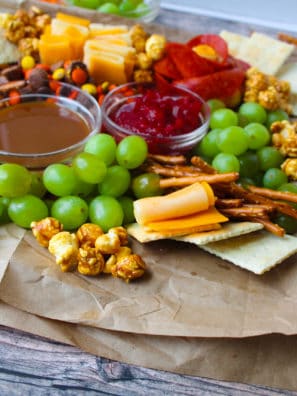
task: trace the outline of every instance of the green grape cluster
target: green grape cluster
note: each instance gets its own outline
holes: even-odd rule
[[[147,143],[140,136],[130,136],[123,139],[118,145],[109,134],[101,133],[90,138],[85,146],[84,151],[74,157],[71,164],[55,163],[46,167],[43,172],[28,171],[24,166],[16,164],[0,164],[0,220],[2,224],[11,221],[24,228],[30,228],[31,223],[42,219],[50,215],[59,220],[66,230],[74,230],[87,221],[100,225],[105,232],[110,228],[134,221],[133,204],[133,198],[129,192],[132,180],[131,171],[138,167],[145,161],[148,151]]]
[[[289,119],[288,114],[282,110],[270,111],[266,111],[259,103],[248,102],[241,104],[237,111],[226,108],[222,102],[215,99],[209,101],[211,111],[210,124],[210,131],[194,149],[194,154],[201,156],[216,169],[219,173],[234,172],[239,172],[240,177],[239,183],[243,185],[256,185],[271,189],[286,191],[297,192],[297,188],[296,184],[289,182],[286,174],[281,170],[280,166],[284,160],[283,156],[276,148],[271,145],[271,138],[270,127],[272,122]],[[297,230],[297,221],[286,216],[280,216],[274,220],[288,231]]]
[[[96,10],[100,12],[105,13],[114,14],[126,17],[138,18],[142,17],[146,15],[150,12],[150,7],[145,0],[140,0],[80,0],[68,0],[68,3],[75,6]]]

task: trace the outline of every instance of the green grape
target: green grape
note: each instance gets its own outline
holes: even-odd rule
[[[273,111],[269,111],[267,114],[266,125],[269,130],[270,128],[272,123],[276,121],[289,120],[289,116],[288,115],[284,110],[280,109]]]
[[[266,110],[259,104],[255,102],[248,102],[241,104],[238,111],[239,115],[243,117],[248,120],[249,123],[254,122],[261,123],[259,124],[264,124],[266,120],[267,116]]]
[[[30,173],[24,166],[17,164],[9,163],[5,163],[0,165],[0,195],[6,197],[11,198],[21,196],[27,194],[30,188],[32,178]]]
[[[226,107],[224,102],[218,99],[214,99],[216,98],[212,99],[209,99],[207,102],[207,103],[210,108],[211,113],[212,113],[216,110],[221,109]]]
[[[79,7],[93,9],[95,9],[100,6],[101,0],[71,0],[73,5]]]
[[[259,158],[260,164],[260,170],[265,171],[271,168],[279,168],[284,159],[283,155],[274,147],[269,146],[265,146],[257,151],[257,154]]]
[[[282,185],[288,182],[288,178],[286,174],[281,170],[278,168],[270,168],[264,173],[263,180],[263,186],[266,188],[273,189],[273,190],[277,189]]]
[[[88,206],[84,199],[77,196],[64,196],[59,198],[52,204],[51,209],[51,215],[61,222],[65,230],[75,230],[81,225],[85,223],[88,217]]]
[[[99,157],[103,161],[104,161],[107,166],[111,165],[115,160],[116,149],[117,145],[113,137],[110,135],[104,133],[100,133],[93,136],[88,140],[84,147],[84,151],[89,153],[94,154]]]
[[[41,198],[45,195],[47,190],[43,183],[43,179],[42,172],[36,171],[32,171],[31,174],[31,184],[28,193],[36,196],[40,198]]]
[[[133,11],[133,16],[137,18],[144,16],[150,12],[150,8],[149,5],[143,2],[140,2],[135,9],[134,13]]]
[[[119,165],[115,165],[108,168],[107,169],[106,175],[102,182],[98,186],[98,190],[102,195],[106,195],[115,197],[119,197],[123,195],[128,189],[130,185],[131,178],[129,170]]]
[[[240,168],[240,164],[238,159],[234,154],[224,153],[220,153],[213,159],[212,164],[212,165],[219,173],[238,172],[239,172]]]
[[[0,197],[0,205],[1,209],[0,220],[0,224],[6,224],[10,222],[11,220],[8,214],[8,207],[11,199],[6,197]]]
[[[100,183],[104,179],[107,170],[106,165],[103,161],[94,154],[86,152],[81,152],[74,157],[72,164],[75,173],[79,179],[87,183],[94,184]]]
[[[119,14],[119,7],[115,4],[111,2],[106,2],[97,8],[97,11],[104,13],[115,14]]]
[[[210,128],[213,129],[218,129],[216,128],[222,129],[226,128],[230,126],[234,126],[238,125],[238,116],[233,110],[226,108],[223,108],[216,110],[211,114],[210,119]]]
[[[77,178],[74,169],[64,164],[56,163],[58,164],[52,164],[46,167],[43,174],[43,183],[47,190],[52,194],[59,197],[64,196],[71,195],[75,189],[77,182]]]
[[[134,135],[129,136],[121,140],[117,147],[116,152],[116,157],[118,164],[129,169],[134,169],[141,165],[145,160],[147,156],[148,151],[148,147],[146,141],[142,137]]]
[[[193,154],[196,155],[194,154],[204,157],[212,158],[217,155],[220,151],[217,144],[218,136],[221,131],[221,129],[214,129],[209,131],[193,150]]]
[[[238,157],[238,158],[240,165],[240,177],[245,178],[252,178],[258,173],[260,169],[260,165],[258,156],[256,152],[250,151],[248,151],[243,154]]]
[[[289,216],[284,214],[280,214],[275,217],[274,217],[273,221],[279,225],[280,227],[284,228],[287,234],[295,234],[297,231],[297,220],[292,217]]]
[[[48,208],[46,204],[40,198],[30,194],[25,195],[20,197],[12,198],[9,204],[8,209],[8,214],[10,219],[17,225],[24,228],[30,228],[31,223],[34,221],[38,221],[48,216]]]
[[[122,208],[124,214],[123,223],[124,225],[133,223],[134,221],[135,223],[134,209],[133,202],[134,202],[132,198],[127,196],[121,196],[123,197],[119,197],[118,200]]]
[[[110,228],[122,225],[124,217],[124,213],[122,207],[116,198],[108,196],[102,196],[104,195],[95,197],[90,203],[89,206],[89,215],[91,222],[97,224],[102,228],[104,232],[107,232]]]
[[[248,145],[250,149],[257,150],[269,144],[271,137],[271,136],[267,128],[263,125],[259,123],[253,122],[254,123],[249,123],[244,129],[248,135],[249,139]]]
[[[160,176],[156,174],[152,173],[145,173],[135,177],[132,181],[132,190],[136,198],[142,198],[146,197],[162,195],[163,191],[160,186]]]
[[[77,178],[77,181],[75,186],[72,192],[72,195],[79,196],[83,198],[86,198],[91,195],[97,193],[97,187],[95,184],[87,183]]]
[[[237,155],[243,154],[248,148],[248,144],[249,140],[248,136],[244,129],[238,126],[231,126],[224,129],[218,134],[217,145],[220,151],[224,153],[228,153],[232,154]]]
[[[126,15],[124,14],[129,13],[132,11],[136,9],[137,4],[134,4],[134,2],[130,0],[122,0],[119,6],[119,10],[122,15]]]
[[[291,192],[297,194],[297,184],[291,183],[285,183],[281,185],[276,189],[279,191],[287,192]]]

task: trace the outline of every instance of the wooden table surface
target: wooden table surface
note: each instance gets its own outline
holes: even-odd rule
[[[74,347],[52,341],[0,325],[0,395],[79,395],[83,394],[130,395],[247,395],[297,395],[297,392],[293,392],[248,384],[226,382],[205,378],[187,376],[140,367],[110,360],[86,353]],[[273,34],[277,33],[271,29],[245,25],[234,22],[193,15],[189,15],[162,10],[156,22],[171,27],[188,31],[190,36],[204,32],[219,32],[222,28],[248,34],[253,30],[264,31]]]

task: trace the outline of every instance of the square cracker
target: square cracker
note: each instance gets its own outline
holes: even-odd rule
[[[247,222],[240,222],[238,223],[228,223],[224,224],[221,228],[216,230],[192,233],[187,235],[181,236],[173,236],[169,234],[163,234],[159,232],[152,231],[148,231],[145,227],[135,223],[132,224],[127,227],[128,234],[136,239],[142,243],[150,242],[163,239],[170,239],[179,241],[188,242],[195,244],[199,246],[207,243],[224,239],[256,231],[263,228],[262,224],[257,223]]]
[[[224,30],[220,32],[220,36],[225,40],[228,46],[228,50],[231,55],[235,57],[240,58],[240,53],[242,46],[250,39],[246,36],[245,36],[235,33],[228,31]]]
[[[264,273],[294,254],[297,253],[297,237],[286,235],[283,237],[278,237],[265,231],[261,231],[259,232],[220,241],[214,242],[201,246],[202,249],[247,270],[259,275]]]
[[[277,78],[281,80],[284,80],[290,83],[291,92],[294,94],[297,94],[297,62],[291,62],[293,63],[288,63],[282,66],[279,70],[277,74]]]
[[[247,41],[244,41],[241,46],[239,57],[251,65],[257,68],[262,72],[269,75],[275,75],[290,56],[293,52],[295,47],[292,45],[273,38],[267,35],[256,32],[254,32]]]

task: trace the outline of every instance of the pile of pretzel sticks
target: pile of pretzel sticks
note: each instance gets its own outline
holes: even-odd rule
[[[158,174],[160,177],[160,187],[166,191],[170,191],[182,188],[193,183],[205,181],[210,184],[217,198],[215,206],[220,210],[220,212],[233,221],[249,221],[261,223],[267,231],[281,237],[285,235],[285,230],[277,224],[273,222],[273,218],[278,214],[283,214],[291,217],[297,220],[297,210],[290,203],[297,203],[297,194],[289,192],[283,192],[260,187],[252,186],[252,185],[244,187],[236,183],[239,178],[239,173],[235,172],[225,173],[219,173],[201,158],[197,156],[192,156],[189,161],[184,155],[173,156],[159,155],[149,155],[148,159],[142,167],[142,171]]]

